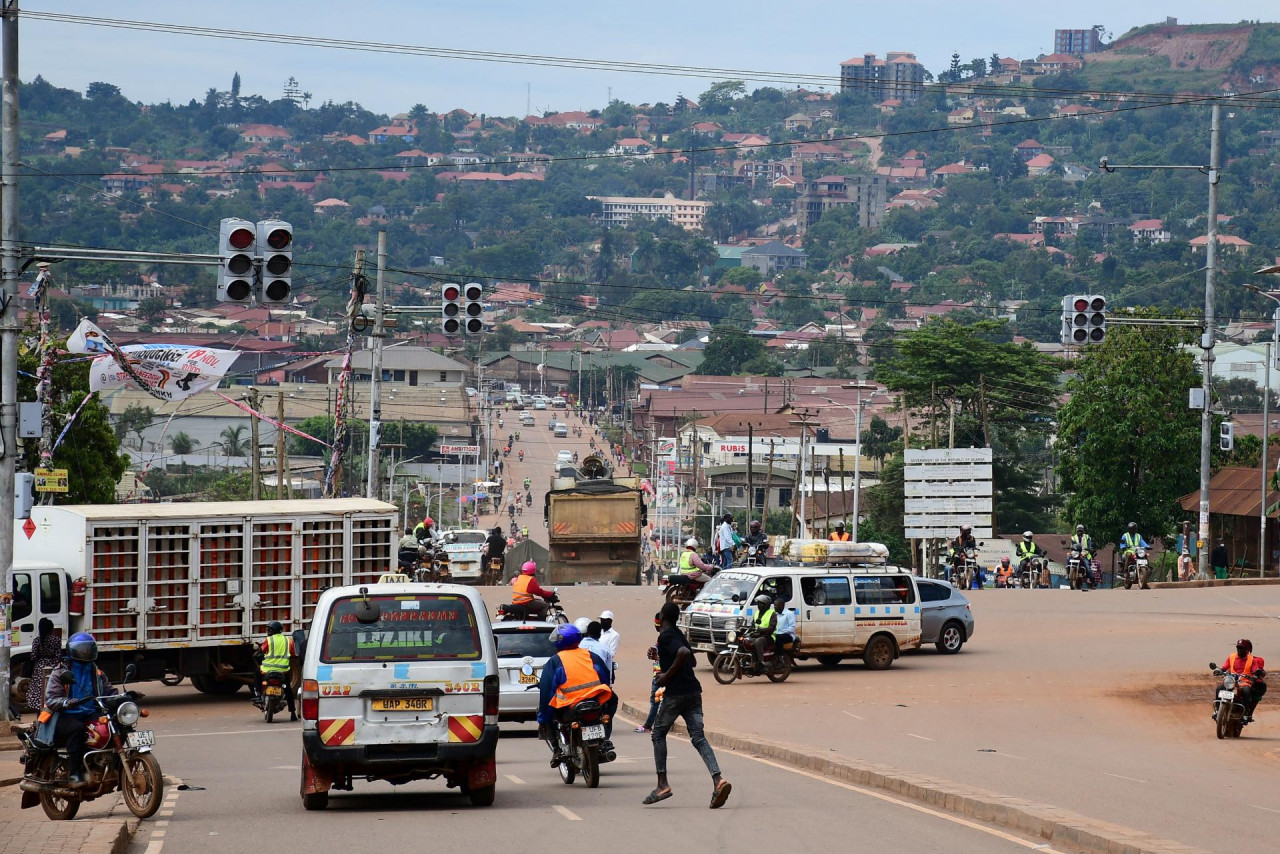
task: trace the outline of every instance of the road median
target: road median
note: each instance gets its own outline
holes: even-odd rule
[[[1036,838],[1056,847],[1089,854],[1209,854],[1200,849],[1169,840],[1160,839],[1133,829],[1092,819],[1058,807],[917,774],[908,773],[892,767],[843,757],[835,758],[803,746],[762,741],[730,733],[706,729],[706,736],[714,746],[764,759],[846,783],[886,792],[898,797]],[[619,708],[620,715],[642,722],[648,713],[625,701]],[[687,734],[681,723],[672,728],[679,734]]]

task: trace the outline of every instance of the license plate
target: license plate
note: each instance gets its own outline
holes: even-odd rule
[[[590,725],[582,728],[582,736],[584,740],[603,739],[605,736],[605,727],[602,725]]]
[[[152,747],[156,743],[153,731],[136,731],[128,734],[128,743],[131,748]]]
[[[1226,690],[1220,690],[1218,693],[1218,698],[1222,700],[1230,701],[1234,701],[1234,692]]]
[[[431,711],[433,707],[433,697],[399,697],[395,698],[384,698],[372,700],[372,711],[395,711],[399,712],[410,711]]]
[[[273,686],[269,685],[264,689],[267,696],[279,696],[283,694],[283,689],[279,686]]]
[[[518,684],[525,685],[537,684],[539,680],[539,676],[536,674],[520,674],[518,681]]]

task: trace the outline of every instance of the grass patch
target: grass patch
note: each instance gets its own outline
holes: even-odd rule
[[[1225,79],[1225,72],[1213,70],[1189,70],[1174,68],[1166,56],[1127,56],[1113,61],[1087,62],[1077,76],[1088,89],[1110,91],[1172,92],[1189,91],[1208,93],[1216,93]]]

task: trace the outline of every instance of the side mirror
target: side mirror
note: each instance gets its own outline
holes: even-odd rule
[[[1208,666],[1215,671],[1218,667],[1216,663],[1211,661]]]
[[[126,666],[124,673],[124,680],[126,683],[134,680],[137,675],[137,669],[135,664],[131,663]]]

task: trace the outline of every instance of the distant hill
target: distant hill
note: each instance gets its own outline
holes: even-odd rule
[[[1280,23],[1241,23],[1235,24],[1179,25],[1149,25],[1132,30],[1113,42],[1107,50],[1087,55],[1085,66],[1080,76],[1089,88],[1106,90],[1212,92],[1231,91],[1246,92],[1252,89],[1275,88],[1280,84]]]

